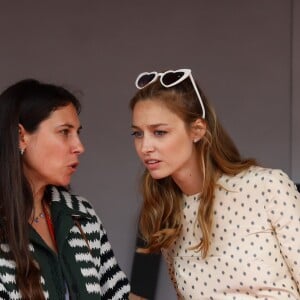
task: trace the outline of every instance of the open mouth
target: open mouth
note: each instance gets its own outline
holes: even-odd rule
[[[145,163],[148,164],[154,164],[160,162],[159,160],[151,159],[147,160],[145,160]]]
[[[75,163],[68,166],[70,167],[70,168],[75,171],[77,168],[79,164],[80,163]]]
[[[158,167],[158,166],[161,161],[154,159],[149,159],[144,161],[147,168],[152,169]]]

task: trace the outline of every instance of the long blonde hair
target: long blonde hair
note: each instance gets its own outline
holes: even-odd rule
[[[207,254],[209,249],[213,216],[213,202],[215,189],[218,178],[221,174],[234,175],[256,164],[255,159],[243,159],[232,140],[223,128],[218,120],[214,110],[199,87],[198,87],[203,101],[206,113],[205,121],[207,128],[206,132],[203,138],[195,145],[199,159],[199,165],[203,173],[203,178],[201,200],[199,205],[197,218],[201,229],[203,238],[192,248],[200,252],[204,258]],[[146,168],[141,179],[141,190],[143,198],[143,204],[141,210],[139,224],[141,234],[146,243],[145,248],[139,249],[140,252],[149,253],[158,252],[163,248],[167,248],[172,244],[179,234],[181,229],[182,197],[182,192],[170,176],[159,180],[153,179]],[[170,88],[165,88],[157,81],[150,84],[137,92],[130,102],[130,107],[132,112],[137,102],[145,100],[160,101],[166,105],[166,107],[179,116],[185,123],[188,130],[190,130],[192,124],[202,116],[202,110],[198,98],[190,81],[187,79],[179,84]]]

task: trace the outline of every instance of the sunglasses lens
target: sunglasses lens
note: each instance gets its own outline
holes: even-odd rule
[[[145,74],[140,77],[137,82],[137,86],[140,88],[143,88],[144,87],[151,82],[155,78],[155,74],[153,73],[148,73],[150,74]]]
[[[161,79],[162,83],[166,86],[170,86],[179,81],[181,81],[181,78],[186,74],[183,72],[178,71],[180,72],[169,72],[164,74]]]

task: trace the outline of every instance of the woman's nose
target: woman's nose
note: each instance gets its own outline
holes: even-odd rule
[[[80,155],[80,154],[84,153],[85,149],[82,142],[81,141],[79,137],[77,137],[75,144],[74,150],[72,150],[76,153]]]
[[[141,150],[143,154],[148,153],[153,151],[154,149],[153,143],[150,138],[148,138],[144,137],[142,141]]]

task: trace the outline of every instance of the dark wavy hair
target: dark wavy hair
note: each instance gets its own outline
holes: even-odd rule
[[[52,112],[61,107],[73,104],[79,114],[81,107],[79,100],[71,93],[62,87],[51,84],[45,84],[33,79],[27,79],[18,82],[4,90],[0,96],[0,222],[0,242],[8,244],[10,252],[7,253],[2,250],[2,253],[15,261],[16,265],[16,281],[23,299],[33,299],[37,300],[44,299],[43,291],[41,283],[39,266],[32,256],[29,249],[29,242],[28,221],[33,209],[33,194],[28,181],[24,174],[22,164],[22,157],[19,150],[19,123],[29,132],[32,133],[36,131],[42,121],[48,118]]]

